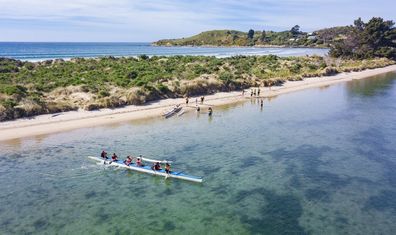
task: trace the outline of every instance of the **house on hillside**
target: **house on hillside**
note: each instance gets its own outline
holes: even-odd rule
[[[309,40],[315,40],[318,38],[316,36],[312,35],[311,35],[306,38]]]

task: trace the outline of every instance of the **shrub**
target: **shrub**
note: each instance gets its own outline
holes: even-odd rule
[[[7,99],[0,101],[1,105],[5,107],[6,109],[10,109],[14,107],[18,104],[15,100],[11,99]]]
[[[27,93],[27,89],[25,87],[18,85],[2,85],[4,86],[0,87],[0,92],[8,95],[12,95],[16,94],[18,95],[25,96]]]
[[[140,55],[137,57],[141,60],[148,60],[149,58],[150,57],[144,54],[141,55]]]
[[[131,79],[132,80],[138,77],[138,72],[134,71],[132,71],[127,74],[127,78]]]
[[[111,96],[110,95],[110,93],[106,90],[100,90],[99,92],[99,96],[100,98],[105,97]]]
[[[302,68],[302,65],[298,63],[297,63],[293,64],[293,65],[290,69],[291,72],[295,73],[299,73],[301,68]]]
[[[162,93],[168,93],[170,91],[168,87],[164,84],[161,83],[157,85],[157,89]]]

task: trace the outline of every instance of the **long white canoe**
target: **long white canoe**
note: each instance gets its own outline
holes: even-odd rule
[[[182,107],[178,105],[174,107],[170,110],[167,111],[162,115],[166,118],[168,118],[179,112],[181,109],[182,111]]]
[[[162,164],[168,163],[172,163],[172,161],[162,160],[158,160],[150,159],[142,157],[141,156],[142,161],[153,163],[157,163],[158,162]]]
[[[163,176],[167,178],[173,178],[180,179],[188,181],[201,183],[203,179],[201,178],[203,177],[198,177],[185,174],[181,172],[177,172],[173,171],[169,174],[164,171],[165,170],[160,170],[158,171],[152,170],[150,166],[144,166],[140,167],[135,165],[136,164],[127,165],[121,160],[116,161],[114,162],[110,160],[105,160],[101,158],[92,156],[89,156],[89,158],[98,162],[105,164],[110,164],[108,165],[114,166],[121,167],[140,172],[155,175]]]

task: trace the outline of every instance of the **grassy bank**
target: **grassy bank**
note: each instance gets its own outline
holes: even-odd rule
[[[41,114],[80,109],[90,110],[108,107],[118,107],[130,104],[140,105],[153,100],[194,95],[209,94],[221,91],[229,91],[261,85],[265,86],[279,84],[287,80],[300,80],[307,77],[331,75],[347,71],[358,71],[370,68],[384,67],[396,62],[387,59],[345,60],[319,57],[315,56],[307,57],[279,57],[271,56],[259,56],[220,58],[201,56],[190,56],[154,57],[141,56],[137,58],[117,58],[111,57],[92,59],[74,59],[69,61],[57,60],[33,63],[9,59],[0,59],[0,121]]]

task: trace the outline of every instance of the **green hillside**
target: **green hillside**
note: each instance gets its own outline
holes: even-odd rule
[[[178,39],[169,39],[161,40],[155,43],[157,45],[167,45],[172,46],[170,45],[183,46],[192,45],[196,46],[203,45],[228,46],[231,46],[239,43],[242,44],[246,42],[247,33],[239,31],[233,30],[213,30],[211,31],[207,31],[191,37]]]
[[[302,47],[329,47],[329,45],[337,40],[342,39],[346,33],[347,34],[351,27],[336,27],[323,29],[310,33],[299,31],[299,26],[295,25],[291,30],[279,32],[269,31],[259,31],[249,30],[249,32],[245,32],[233,30],[218,30],[206,31],[190,37],[178,39],[164,39],[153,43],[153,45],[162,46],[279,46]]]

